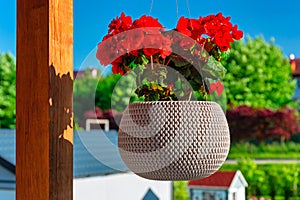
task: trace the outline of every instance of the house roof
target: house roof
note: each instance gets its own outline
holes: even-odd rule
[[[83,76],[87,73],[86,72],[85,70],[75,70],[74,73],[74,77],[77,77],[75,78]]]
[[[74,156],[73,163],[74,161],[73,173],[75,178],[87,177],[91,176],[102,175],[117,173],[128,171],[128,169],[122,160],[119,153],[117,145],[117,140],[118,136],[117,131],[113,130],[106,132],[101,131],[97,130],[88,131],[74,131],[74,150],[73,152]],[[2,129],[0,132],[0,174],[8,172],[14,174],[15,167],[16,161],[16,137],[15,130],[8,130]],[[6,181],[0,175],[0,183]]]
[[[116,130],[111,130],[107,132],[96,130],[88,131],[74,131],[74,177],[76,178],[83,177],[100,175],[104,175],[129,171],[127,167],[124,163],[120,156],[117,144],[118,144],[118,135]]]
[[[193,180],[189,181],[188,184],[189,187],[202,187],[221,188],[230,188],[230,187],[236,178],[239,177],[244,185],[245,186],[247,186],[248,185],[246,181],[242,175],[240,171],[218,171],[212,175],[203,179]]]
[[[151,188],[149,189],[148,189],[147,193],[145,195],[142,200],[159,200],[159,199],[155,193],[153,192]]]
[[[85,76],[86,75],[96,78],[98,76],[99,72],[100,72],[98,67],[91,67],[91,66],[83,70],[75,70],[74,72],[74,76],[77,80],[77,78],[81,78]]]
[[[300,76],[300,58],[296,58],[291,60],[290,61],[290,62],[292,70],[293,76]]]
[[[15,173],[11,172],[11,171],[4,167],[0,164],[0,190],[3,189],[7,189],[7,190],[11,189],[15,189]]]

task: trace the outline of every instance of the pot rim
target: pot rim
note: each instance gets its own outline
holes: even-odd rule
[[[182,101],[155,101],[139,102],[129,103],[128,105],[145,104],[145,105],[152,104],[190,104],[188,103],[193,104],[207,104],[216,105],[214,104],[220,105],[216,102],[212,101],[189,101],[186,100]]]

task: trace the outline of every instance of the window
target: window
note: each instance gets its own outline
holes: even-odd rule
[[[217,200],[216,197],[216,193],[214,192],[203,192],[202,195],[203,195],[203,199],[208,200]]]
[[[232,200],[237,200],[236,197],[236,192],[233,192],[232,195]]]

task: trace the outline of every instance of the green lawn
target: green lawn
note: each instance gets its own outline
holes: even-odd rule
[[[259,159],[264,158],[268,159],[272,158],[276,159],[280,158],[285,159],[291,158],[289,159],[300,159],[300,143],[291,142],[287,142],[282,144],[278,143],[266,144],[260,144],[258,145],[252,144],[248,142],[240,142],[238,143],[232,143],[228,157],[229,158],[233,159],[248,158],[257,158]]]
[[[296,163],[292,164],[288,163],[288,164],[283,163],[273,164],[253,164],[254,162],[253,160],[243,159],[244,160],[239,160],[239,164],[230,164],[224,163],[220,169],[222,171],[230,171],[241,170],[244,168],[250,170],[255,166],[254,170],[255,169],[262,170],[267,172],[270,171],[279,171],[283,169],[283,168],[294,169],[300,170],[300,163]],[[300,174],[299,175],[300,177]]]

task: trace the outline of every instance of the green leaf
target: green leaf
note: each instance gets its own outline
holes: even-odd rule
[[[134,60],[127,66],[131,69],[135,69],[137,67],[137,63],[136,65],[135,60]]]
[[[230,49],[224,52],[219,53],[221,54],[221,59],[225,61],[229,59],[231,51],[230,50]]]
[[[144,66],[145,65],[149,63],[149,61],[145,55],[142,55],[141,58],[143,62]]]

